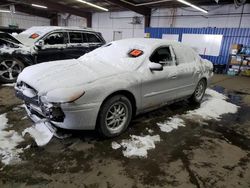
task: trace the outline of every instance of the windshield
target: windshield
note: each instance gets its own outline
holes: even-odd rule
[[[137,41],[129,40],[121,40],[119,41],[112,42],[101,47],[79,58],[80,61],[88,62],[90,58],[91,59],[108,65],[130,70],[138,68],[141,64],[145,58],[146,55],[150,48],[150,47],[144,44]]]

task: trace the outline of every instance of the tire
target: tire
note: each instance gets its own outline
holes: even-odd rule
[[[117,136],[124,132],[127,128],[132,118],[132,106],[130,100],[126,97],[122,95],[117,95],[110,98],[106,101],[104,103],[101,107],[101,108],[99,112],[97,123],[97,128],[99,133],[104,137],[112,138]]]
[[[18,75],[21,73],[25,66],[23,62],[15,58],[11,58],[12,57],[8,58],[0,58],[0,82],[3,83],[14,83],[17,79]]]
[[[204,96],[207,85],[206,81],[205,79],[201,79],[198,83],[194,92],[192,95],[189,99],[190,102],[196,104],[201,102]]]

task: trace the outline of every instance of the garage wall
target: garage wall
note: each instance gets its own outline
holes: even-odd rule
[[[28,28],[32,26],[39,26],[50,25],[50,20],[45,18],[35,16],[31,16],[27,14],[21,13],[16,13],[12,15],[9,13],[0,13],[0,26],[8,27],[10,25],[16,25],[23,29]]]
[[[242,18],[238,15],[218,15],[220,14],[237,13],[241,13],[243,7],[236,9],[234,5],[221,5],[219,6],[208,6],[203,8],[209,10],[210,14],[217,14],[217,15],[205,17],[200,13],[189,7],[175,9],[171,9],[161,8],[152,10],[151,27],[208,27],[231,28],[231,27],[238,28],[239,26],[242,28],[250,28],[250,14],[241,16]],[[113,40],[114,31],[122,31],[122,38],[140,37],[144,37],[144,20],[142,16],[133,12],[129,11],[125,11],[123,12],[115,12],[95,13],[93,14],[92,23],[93,29],[98,31],[102,33],[104,37],[108,42]],[[142,24],[136,25],[131,24],[133,16],[138,16],[142,18]],[[244,8],[243,13],[250,13],[250,6],[248,3]],[[173,15],[186,15],[182,16],[173,17]]]
[[[233,5],[213,6],[202,7],[209,11],[209,14],[202,14],[193,9],[189,7],[182,8],[176,9],[175,13],[173,9],[159,9],[153,10],[151,20],[151,27],[215,27],[224,28],[236,27],[250,28],[250,4],[246,4],[246,5],[236,9],[234,5]],[[238,13],[248,13],[248,15],[242,15],[242,19],[240,15],[232,15]],[[173,18],[173,15],[178,15],[177,17]],[[230,13],[231,15],[226,15]]]
[[[87,20],[85,18],[77,16],[71,15],[69,17],[69,14],[59,14],[58,17],[58,25],[61,26],[65,26],[86,27],[87,25]]]
[[[92,25],[93,29],[102,33],[104,38],[107,42],[112,41],[114,36],[114,32],[121,32],[122,39],[123,38],[143,37],[144,35],[144,18],[140,15],[136,13],[129,11],[124,11],[122,12],[116,12],[94,13],[92,17]],[[141,24],[132,24],[133,18],[135,16],[137,16],[141,18]]]
[[[250,43],[250,28],[157,28],[151,27],[145,29],[145,33],[150,33],[150,37],[153,38],[162,38],[163,33],[164,34],[172,34],[179,35],[179,40],[181,43],[182,39],[182,35],[185,34],[212,34],[223,35],[223,37],[219,56],[214,56],[202,55],[202,57],[207,59],[216,64],[224,65],[228,63],[231,46],[233,44],[242,44],[248,46]]]

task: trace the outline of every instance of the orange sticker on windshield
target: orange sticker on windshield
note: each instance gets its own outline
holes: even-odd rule
[[[143,51],[136,49],[132,49],[134,50],[130,51],[129,55],[133,57],[138,57],[143,54]]]
[[[33,34],[28,38],[30,38],[35,39],[39,37],[39,34],[35,33]]]

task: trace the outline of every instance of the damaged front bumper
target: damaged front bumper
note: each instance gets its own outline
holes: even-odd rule
[[[36,123],[40,121],[46,121],[52,125],[59,128],[77,130],[94,130],[95,128],[96,121],[99,110],[101,103],[82,104],[82,105],[74,103],[54,104],[49,103],[47,104],[41,101],[37,95],[31,98],[24,95],[20,89],[16,88],[16,96],[24,101],[26,106],[26,110],[29,117],[32,121]]]

